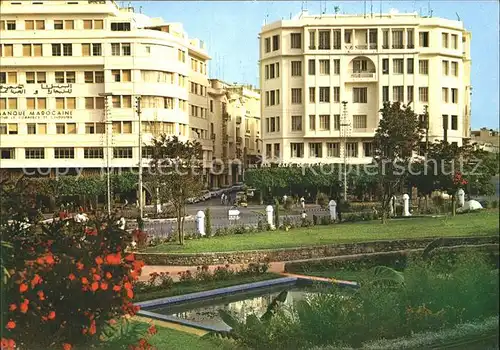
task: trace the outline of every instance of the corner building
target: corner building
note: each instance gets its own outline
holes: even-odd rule
[[[126,169],[137,168],[139,163],[139,130],[142,131],[142,143],[147,145],[153,137],[162,133],[179,136],[183,141],[195,136],[202,140],[206,159],[211,159],[211,144],[204,141],[209,139],[207,122],[203,119],[190,128],[193,104],[204,110],[200,116],[206,115],[207,64],[209,57],[201,41],[189,39],[180,23],[166,23],[160,18],[150,18],[129,8],[119,8],[114,1],[2,1],[0,23],[0,135],[1,167],[17,171],[37,169],[42,172],[58,169],[83,169],[84,173],[98,172],[105,167]],[[148,167],[151,148],[142,147],[143,165]],[[197,94],[188,89],[192,80],[204,83]],[[204,90],[205,96],[197,100]]]
[[[471,34],[465,30],[462,22],[447,19],[422,17],[416,14],[332,15],[311,16],[305,12],[293,19],[279,21],[263,26],[260,35],[260,69],[263,152],[268,161],[303,164],[320,163],[342,163],[345,155],[346,163],[370,163],[373,155],[372,140],[379,122],[383,101],[398,101],[409,106],[419,115],[423,115],[426,107],[429,114],[427,135],[429,141],[444,140],[461,145],[463,140],[470,137],[470,46]]]

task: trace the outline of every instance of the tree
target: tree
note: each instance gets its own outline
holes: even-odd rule
[[[380,188],[382,213],[382,222],[385,223],[389,214],[390,202],[392,197],[404,183],[408,176],[409,172],[408,170],[414,153],[418,151],[419,143],[423,135],[423,131],[416,115],[410,107],[402,105],[398,102],[391,103],[387,102],[380,111],[381,113],[381,119],[374,138],[374,161],[377,166],[378,183]]]
[[[186,211],[186,203],[188,198],[199,196],[202,189],[203,151],[200,143],[196,141],[191,141],[181,142],[177,136],[170,137],[166,135],[162,135],[152,140],[152,148],[151,173],[148,177],[153,186],[159,190],[157,192],[159,197],[160,203],[170,203],[174,208],[176,213],[179,244],[184,244],[184,223]]]

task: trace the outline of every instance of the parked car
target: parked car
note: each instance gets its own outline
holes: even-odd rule
[[[203,190],[200,196],[199,195],[200,201],[205,201],[211,198],[211,196],[210,191],[206,190]]]

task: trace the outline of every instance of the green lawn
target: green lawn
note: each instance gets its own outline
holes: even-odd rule
[[[161,288],[154,290],[142,292],[138,291],[134,299],[135,302],[139,302],[148,300],[186,294],[227,287],[237,285],[284,277],[280,275],[272,273],[266,273],[258,276],[236,277],[232,279],[215,281],[203,282],[194,281],[192,282],[177,282],[169,289]]]
[[[186,241],[184,247],[174,243],[168,243],[146,249],[145,252],[158,253],[187,253],[241,251],[248,250],[284,248],[319,245],[347,242],[378,240],[391,240],[409,238],[486,235],[497,235],[499,231],[498,210],[486,210],[481,212],[438,218],[427,217],[421,218],[392,220],[385,225],[377,221],[354,223],[345,223],[337,225],[323,226],[316,226],[308,228],[297,228],[287,232],[283,231],[265,232],[207,238]]]

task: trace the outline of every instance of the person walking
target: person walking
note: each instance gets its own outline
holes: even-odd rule
[[[305,200],[303,196],[300,198],[300,200],[301,208],[304,209],[305,209]]]
[[[283,194],[283,203],[285,206],[288,197],[287,197],[286,193],[284,196]]]

